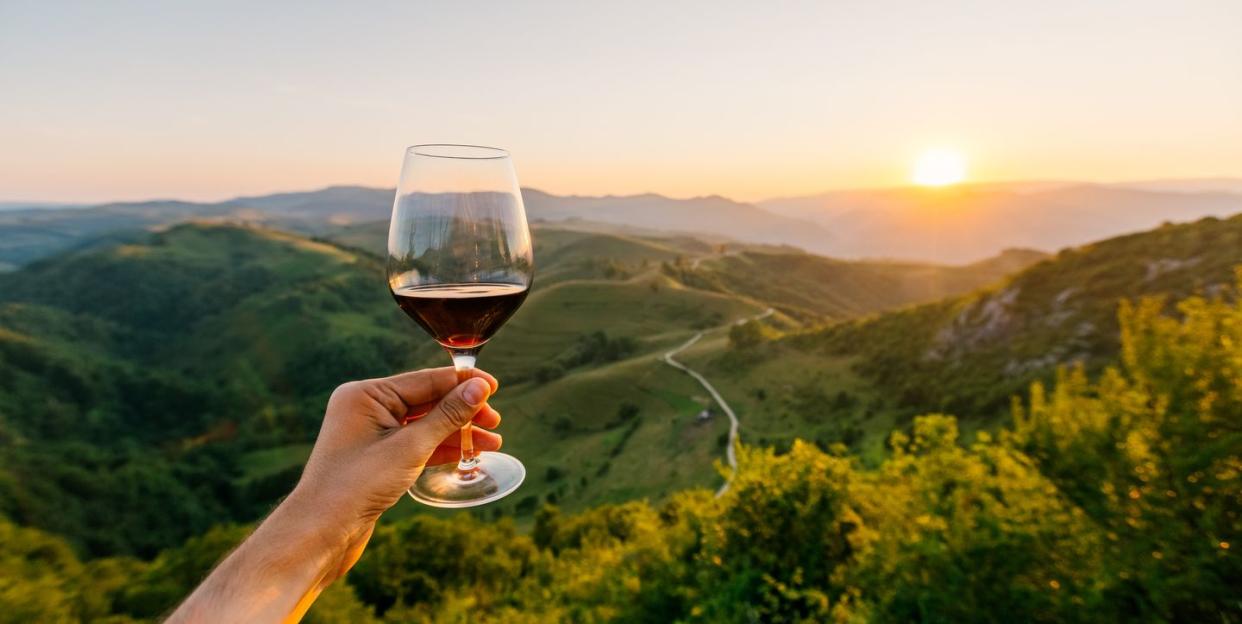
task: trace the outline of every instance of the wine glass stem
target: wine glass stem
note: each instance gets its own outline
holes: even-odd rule
[[[474,448],[472,433],[472,422],[468,421],[460,430],[460,448],[461,454],[458,466],[459,476],[464,479],[471,478],[477,470],[478,462],[477,454]],[[459,385],[471,377],[477,357],[477,349],[463,350],[449,350],[456,371],[457,381]]]

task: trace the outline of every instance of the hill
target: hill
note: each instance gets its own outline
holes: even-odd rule
[[[0,461],[0,513],[68,536],[86,552],[148,554],[225,518],[251,519],[296,478],[330,391],[341,381],[443,363],[445,357],[393,304],[384,286],[382,259],[362,249],[261,228],[196,222],[153,232],[131,232],[0,275],[0,439],[7,449]],[[691,378],[670,371],[657,356],[701,330],[757,314],[787,294],[781,289],[751,292],[762,270],[775,271],[787,292],[816,287],[844,302],[856,288],[859,305],[832,310],[835,318],[876,311],[979,286],[997,277],[997,271],[874,263],[844,263],[864,278],[827,279],[821,266],[836,267],[837,262],[771,247],[707,243],[684,236],[652,237],[542,224],[536,229],[538,276],[526,304],[485,350],[482,363],[506,383],[495,404],[508,416],[504,429],[510,449],[525,460],[532,474],[520,497],[488,509],[528,516],[542,500],[556,500],[571,510],[718,482],[711,462],[719,455],[724,423],[693,418],[710,401]],[[827,309],[809,308],[776,318],[789,329],[826,318]],[[360,225],[337,229],[344,240],[371,247],[380,228]],[[922,284],[880,297],[863,297],[869,282]],[[759,258],[749,275],[713,268],[736,257]],[[720,288],[697,287],[691,275],[709,275]],[[120,502],[130,511],[118,518],[101,512]],[[942,271],[957,277],[939,281],[917,277]],[[66,414],[80,415],[72,429],[61,426]],[[796,259],[788,268],[766,257]]]
[[[791,316],[805,320],[843,319],[963,293],[998,280],[1046,257],[1042,252],[1031,250],[1006,250],[999,256],[967,265],[953,266],[891,261],[846,261],[795,251],[743,250],[715,254],[665,268],[667,273],[686,283],[702,288],[758,299]]]
[[[731,343],[723,334],[698,345],[681,358],[713,379],[742,419],[742,440],[781,447],[798,437],[828,444],[837,440],[855,447],[873,462],[883,456],[883,437],[918,413],[941,412],[959,415],[967,432],[992,426],[1005,414],[1011,398],[1033,381],[1051,379],[1057,366],[1081,363],[1090,371],[1117,360],[1119,350],[1118,301],[1147,295],[1177,300],[1197,293],[1212,296],[1228,292],[1236,267],[1242,265],[1242,217],[1210,218],[1068,249],[992,286],[969,294],[797,332],[746,347]]]
[[[1179,302],[1180,319],[1167,317],[1149,302],[1122,308],[1122,361],[1094,381],[1079,372],[1059,376],[1053,388],[1033,385],[1014,409],[1011,423],[963,445],[953,416],[926,414],[890,437],[891,454],[868,469],[836,444],[825,451],[800,442],[782,452],[743,446],[728,490],[715,497],[702,488],[679,493],[657,504],[638,500],[567,515],[554,505],[540,507],[530,532],[518,531],[508,518],[486,523],[461,512],[449,518],[384,516],[355,568],[320,596],[307,617],[313,622],[814,621],[903,622],[1236,621],[1242,560],[1233,554],[1240,515],[1236,416],[1242,408],[1242,305],[1192,298]],[[120,556],[82,561],[60,537],[0,520],[0,574],[5,579],[4,612],[16,621],[155,621],[186,595],[212,566],[250,531],[246,526],[219,526],[146,562]]]
[[[838,257],[883,257],[942,262],[970,262],[996,253],[999,248],[1015,247],[1056,250],[1122,234],[1151,229],[1166,221],[1185,221],[1207,216],[1221,217],[1242,211],[1242,195],[1220,192],[1189,193],[1095,185],[1053,185],[1028,189],[1011,185],[966,185],[935,189],[908,188],[835,192],[809,197],[764,201],[758,205],[776,213],[813,221],[834,234],[817,251]]]
[[[183,226],[163,232],[136,235],[129,242],[46,260],[0,278],[0,434],[5,447],[0,475],[0,508],[6,516],[66,534],[88,552],[144,553],[199,532],[222,519],[251,517],[269,503],[262,484],[240,484],[241,455],[253,448],[307,440],[314,434],[323,400],[341,376],[372,376],[415,364],[420,344],[399,325],[402,320],[383,305],[386,294],[367,284],[378,264],[323,244],[274,232],[221,227]]]
[[[404,501],[387,514],[358,570],[327,593],[311,614],[322,621],[407,621],[419,613],[497,621],[668,616],[730,621],[812,617],[992,619],[998,603],[1028,619],[1053,621],[1086,613],[1101,619],[1200,619],[1236,604],[1236,561],[1225,547],[1237,522],[1234,415],[1237,410],[1237,305],[1192,299],[1178,308],[1147,303],[1117,311],[1117,300],[1142,295],[1231,297],[1232,267],[1242,263],[1241,217],[1174,225],[1064,251],[1052,258],[1018,250],[977,265],[946,267],[891,262],[843,262],[785,249],[539,225],[537,290],[483,354],[484,366],[501,374],[506,448],[525,461],[530,475],[519,494],[477,511],[448,515]],[[131,232],[0,275],[0,569],[12,590],[0,598],[16,619],[158,618],[246,531],[227,523],[255,521],[292,485],[308,452],[328,392],[342,380],[439,363],[445,356],[396,311],[383,286],[382,260],[361,248],[255,227],[187,223],[156,232]],[[706,336],[678,357],[709,377],[741,416],[743,448],[738,473],[724,497],[710,497],[727,424],[695,416],[710,403],[697,383],[660,362],[658,355],[703,330]],[[1051,392],[1020,384],[1049,378],[1058,363],[1082,362],[1091,370],[1120,359],[1124,367],[1090,383],[1084,374],[1059,375]],[[804,291],[815,292],[768,320],[732,323]],[[373,246],[375,227],[338,230],[348,240]],[[917,305],[934,287],[968,291],[941,301]],[[990,288],[971,283],[1022,265],[1025,269]],[[1005,428],[1006,404],[1013,393],[1030,396]],[[959,420],[920,411],[958,411],[969,445],[958,444]]]

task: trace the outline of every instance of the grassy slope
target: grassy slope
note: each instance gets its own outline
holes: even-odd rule
[[[327,394],[339,381],[440,363],[444,355],[396,309],[383,289],[380,261],[370,256],[266,230],[199,225],[178,227],[129,244],[50,259],[3,278],[3,345],[23,347],[5,349],[0,368],[13,387],[0,392],[0,420],[9,439],[25,438],[30,429],[21,405],[41,395],[52,401],[82,379],[102,387],[83,394],[78,406],[56,407],[56,411],[81,411],[96,403],[118,412],[113,370],[157,370],[176,379],[193,379],[241,401],[219,406],[188,406],[184,428],[156,438],[155,443],[200,444],[203,437],[256,449],[240,459],[240,485],[298,468]],[[541,498],[548,465],[568,466],[570,457],[601,457],[587,462],[593,487],[583,490],[577,473],[555,484],[561,495],[592,500],[619,500],[712,481],[716,433],[696,435],[698,428],[671,442],[679,420],[694,412],[696,387],[685,378],[670,375],[652,354],[694,332],[696,326],[756,312],[758,306],[716,293],[683,288],[650,270],[621,279],[603,279],[582,254],[600,249],[639,268],[642,261],[676,257],[676,251],[648,242],[570,235],[547,237],[546,274],[563,279],[542,280],[521,313],[485,352],[484,364],[511,376],[573,348],[582,335],[602,328],[612,335],[638,338],[640,352],[630,360],[570,372],[570,377],[547,384],[509,383],[496,404],[510,416],[505,428],[517,451],[531,456],[531,493]],[[609,424],[625,401],[640,408],[635,420],[620,427]],[[54,366],[25,357],[27,353],[62,364],[72,373],[52,374]],[[680,466],[647,460],[655,456],[687,455]],[[570,427],[549,428],[558,418],[573,421]],[[217,425],[223,420],[237,427],[221,434]],[[615,471],[605,479],[604,463],[616,464]],[[624,468],[624,464],[643,465],[647,472]]]
[[[875,261],[845,261],[793,251],[742,250],[708,257],[699,262],[668,267],[667,272],[688,284],[759,299],[790,315],[805,319],[827,317],[837,319],[849,318],[911,304],[932,301],[948,296],[964,293],[994,282],[1043,258],[1043,253],[1027,251],[1010,251],[992,260],[961,266],[945,266],[915,263]]]
[[[871,458],[880,450],[882,432],[918,413],[945,411],[963,417],[964,431],[990,426],[1006,414],[1009,398],[1035,379],[1048,378],[1056,366],[1080,361],[1093,368],[1114,360],[1118,347],[1117,304],[1121,299],[1155,295],[1178,299],[1197,292],[1213,294],[1232,282],[1234,269],[1242,264],[1242,215],[1225,220],[1207,219],[1108,240],[1065,251],[990,288],[958,297],[831,325],[822,329],[799,332],[739,354],[721,339],[706,342],[688,354],[690,363],[719,381],[720,390],[735,403],[744,424],[742,439],[753,442],[789,437],[783,430],[800,428],[800,437],[822,441],[857,436],[840,425],[853,421],[864,435],[856,444]],[[788,393],[811,395],[810,387],[819,387],[827,398],[803,421],[796,420],[795,410],[815,403],[757,400],[754,389],[782,384]],[[855,399],[834,405],[841,389]]]
[[[1225,220],[1211,218],[1113,239],[1061,252],[1057,257],[1038,264],[991,289],[957,299],[850,324],[807,338],[804,345],[813,350],[862,355],[859,372],[896,392],[907,405],[924,410],[942,409],[968,418],[989,418],[1007,406],[1009,396],[1025,387],[1031,380],[1047,376],[1056,365],[1078,361],[1094,367],[1114,358],[1118,348],[1117,304],[1121,299],[1157,295],[1179,299],[1197,292],[1214,293],[1232,283],[1234,269],[1242,263],[1242,215]]]
[[[0,342],[57,362],[69,373],[49,376],[50,366],[0,357],[0,368],[22,391],[0,390],[0,425],[10,438],[23,436],[21,405],[36,396],[56,397],[75,384],[86,386],[78,403],[54,409],[126,412],[134,419],[114,415],[111,427],[161,429],[146,444],[192,448],[224,444],[241,450],[232,479],[240,488],[259,483],[272,496],[297,473],[329,392],[339,381],[442,363],[443,353],[397,311],[383,288],[382,259],[369,251],[382,243],[382,230],[370,224],[338,231],[343,247],[267,230],[215,225],[183,225],[111,246],[97,247],[42,261],[0,278]],[[786,287],[762,295],[777,298],[821,282],[820,264],[843,264],[775,248],[707,244],[687,237],[655,237],[583,227],[540,225],[536,229],[539,276],[529,301],[484,351],[482,364],[508,382],[495,402],[504,414],[507,447],[525,460],[531,472],[521,495],[488,510],[527,511],[536,501],[553,498],[571,509],[719,483],[712,461],[721,455],[722,418],[700,425],[692,418],[709,400],[695,382],[658,361],[658,355],[699,331],[759,312],[769,303],[748,293],[766,269]],[[751,370],[743,364],[719,370],[722,391],[749,412],[772,411],[773,421],[751,420],[743,428],[746,439],[781,444],[795,434],[830,441],[841,427],[812,420],[785,422],[793,411],[815,402],[814,384],[835,392],[837,375],[814,374],[799,382],[805,396],[779,404],[749,399],[741,388],[779,383],[782,369],[766,364]],[[175,391],[184,385],[213,399],[155,418],[121,399],[116,371],[132,371],[126,388],[144,387],[147,373],[165,377]],[[603,330],[611,339],[632,338],[638,348],[621,361],[584,363],[554,381],[535,382],[530,371],[573,351],[584,335]],[[740,253],[764,258],[754,274],[718,273],[728,288],[696,289],[670,276],[672,266],[707,273]],[[869,298],[866,308],[904,303],[927,285]],[[865,274],[882,281],[893,264],[868,263]],[[864,279],[834,281],[836,292],[868,287]],[[625,403],[637,414],[625,421],[619,415]],[[775,319],[788,328],[799,323],[780,314]],[[779,264],[783,256],[797,257],[791,267]],[[840,387],[853,392],[858,383],[851,381]]]

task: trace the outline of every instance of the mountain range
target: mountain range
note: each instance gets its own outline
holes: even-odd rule
[[[841,258],[878,258],[959,264],[982,260],[1009,248],[1029,248],[1049,252],[1103,238],[1148,229],[1163,223],[1242,212],[1242,183],[1227,178],[1193,180],[1157,180],[1121,185],[1100,185],[1050,181],[975,184],[936,189],[918,188],[870,189],[744,203],[717,196],[677,199],[651,194],[620,196],[560,196],[529,188],[522,191],[531,221],[598,223],[649,231],[685,233],[709,242],[735,241],[789,246]],[[393,190],[339,185],[319,190],[244,197],[211,203],[165,200],[56,208],[10,204],[0,211],[0,270],[20,266],[38,258],[81,245],[115,230],[164,225],[190,219],[245,221],[318,236],[342,225],[387,221],[391,210]]]
[[[965,185],[942,188],[905,188],[836,192],[806,197],[762,201],[759,206],[773,213],[812,221],[832,234],[817,251],[839,257],[887,257],[964,263],[994,254],[998,247],[1024,247],[1053,251],[1116,235],[1151,229],[1165,222],[1187,221],[1206,216],[1224,217],[1242,211],[1242,195],[1220,191],[1186,192],[1170,190],[1148,190],[1102,185],[1046,183],[1005,185]]]

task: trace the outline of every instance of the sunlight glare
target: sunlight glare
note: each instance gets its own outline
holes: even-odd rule
[[[966,175],[966,161],[963,155],[955,150],[943,148],[933,148],[923,152],[916,161],[911,180],[915,185],[935,187],[944,186],[958,183],[964,180]]]

